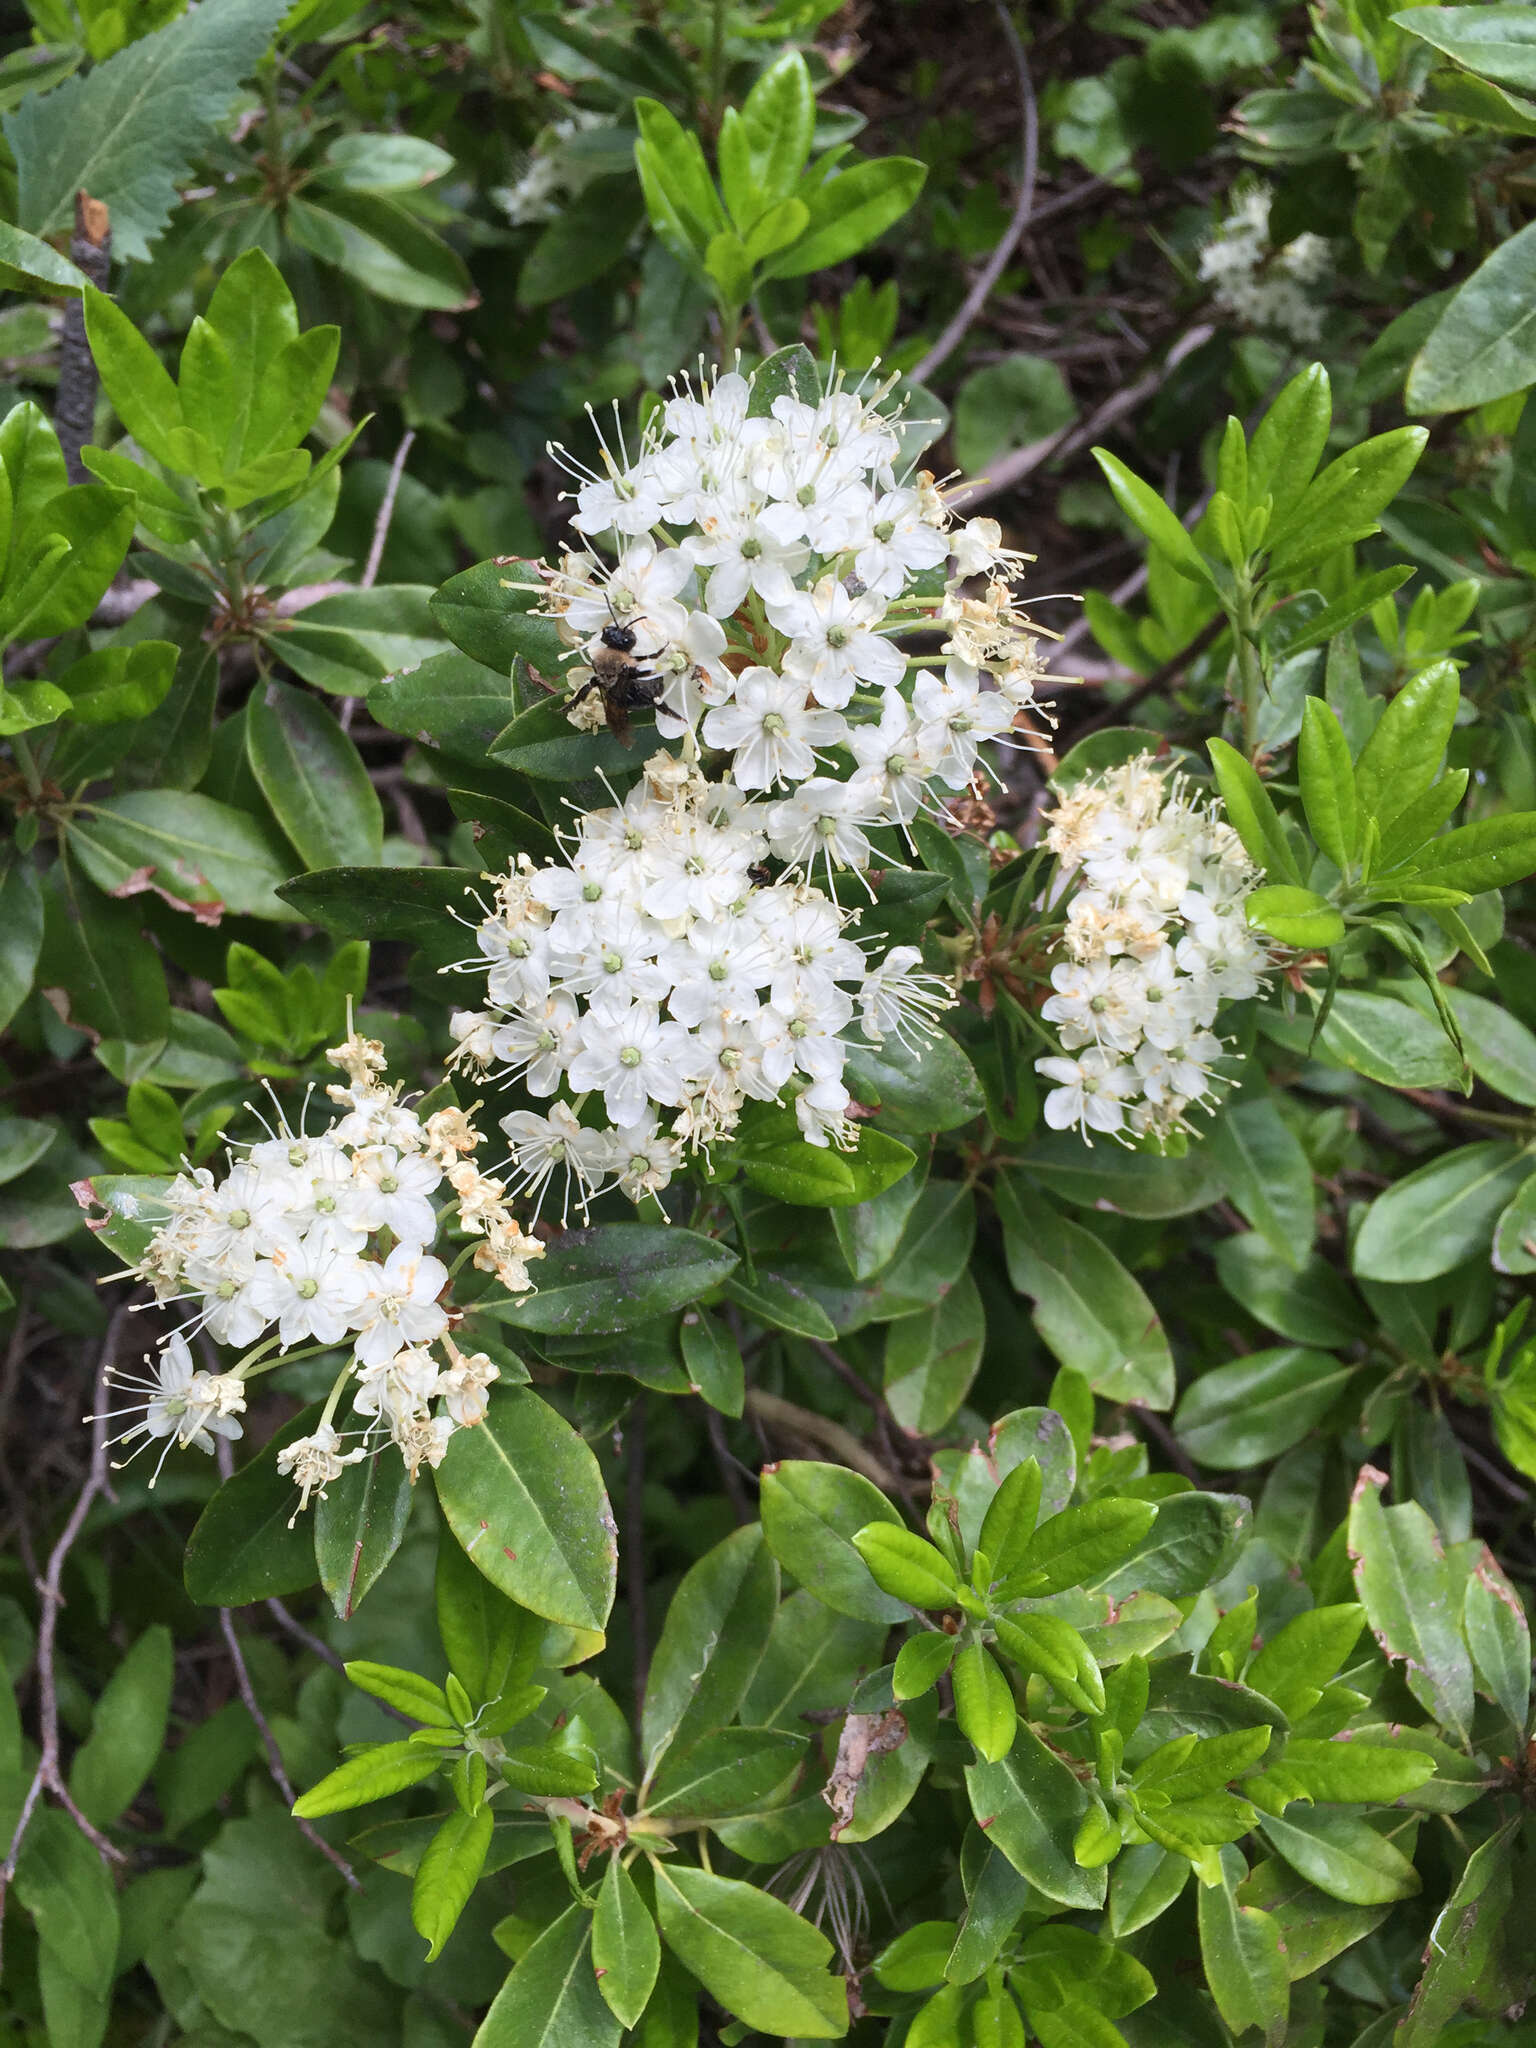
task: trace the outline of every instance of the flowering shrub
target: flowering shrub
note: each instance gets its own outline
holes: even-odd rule
[[[7,52],[0,274],[0,1682],[0,2010],[16,2042],[59,2048],[692,2048],[847,2038],[865,2048],[1475,2048],[1521,2037],[1530,1969],[1536,1210],[1536,762],[1528,656],[1536,633],[1529,42],[1510,7],[1115,10],[725,5],[356,12],[262,0],[78,11],[30,0],[31,43]]]

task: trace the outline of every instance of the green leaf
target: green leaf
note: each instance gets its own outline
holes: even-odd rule
[[[1523,1733],[1528,1719],[1531,1665],[1529,1627],[1520,1597],[1486,1545],[1465,1588],[1462,1626],[1474,1663],[1479,1690],[1496,1702],[1516,1732]]]
[[[1452,2036],[1452,2024],[1468,2007],[1492,2017],[1528,1996],[1530,1883],[1514,1856],[1521,1819],[1510,1818],[1472,1851],[1446,1904],[1433,1923],[1424,1953],[1425,1968],[1408,2010],[1392,2037],[1396,2048],[1434,2048]]]
[[[1271,1095],[1262,1094],[1228,1104],[1214,1121],[1208,1146],[1223,1170],[1228,1198],[1269,1247],[1289,1266],[1299,1270],[1307,1260],[1316,1231],[1316,1202],[1311,1168],[1305,1150]]]
[[[184,1561],[185,1586],[190,1599],[202,1605],[235,1606],[303,1590],[316,1581],[313,1534],[298,1516],[298,1493],[293,1481],[277,1471],[277,1455],[288,1443],[313,1431],[320,1414],[318,1403],[291,1419],[258,1454],[220,1487],[201,1514],[189,1538]]]
[[[614,1223],[566,1233],[537,1266],[537,1292],[512,1298],[480,1297],[475,1309],[521,1329],[582,1336],[621,1331],[692,1304],[730,1274],[738,1261],[729,1247],[678,1226]]]
[[[1251,1509],[1242,1496],[1193,1491],[1167,1497],[1157,1505],[1156,1520],[1126,1563],[1101,1571],[1092,1582],[1095,1588],[1119,1600],[1134,1592],[1152,1592],[1175,1600],[1191,1597],[1222,1576],[1231,1565],[1250,1529]],[[1137,1505],[1129,1502],[1092,1505]]]
[[[986,1101],[968,1056],[947,1033],[937,1032],[912,1049],[891,1036],[876,1046],[852,1034],[843,1077],[858,1101],[888,1110],[903,1130],[948,1131],[982,1114]]]
[[[70,829],[70,844],[85,872],[109,895],[150,869],[149,879],[179,905],[293,921],[293,914],[275,893],[289,875],[289,863],[260,824],[245,811],[203,795],[174,790],[131,791],[102,799],[77,815]]]
[[[0,264],[27,279],[47,293],[77,297],[87,288],[89,281],[76,266],[47,243],[12,223],[0,223]]]
[[[1461,1035],[1467,1060],[1476,1075],[1508,1100],[1528,1107],[1536,1105],[1536,1036],[1506,1007],[1453,986],[1445,990],[1447,1001]]]
[[[178,187],[190,180],[194,160],[220,127],[244,77],[254,68],[286,12],[287,0],[216,0],[216,4],[192,10],[45,94],[27,97],[2,122],[18,167],[18,217],[23,228],[44,236],[69,225],[75,192],[82,190],[109,196],[114,247],[118,256],[143,260],[179,201]]]
[[[440,1729],[453,1729],[458,1725],[442,1687],[412,1671],[366,1660],[351,1660],[343,1667],[349,1682],[371,1696],[379,1698],[422,1723]]]
[[[1460,1626],[1466,1571],[1445,1556],[1439,1535],[1425,1510],[1414,1501],[1384,1509],[1380,1499],[1386,1476],[1366,1465],[1357,1480],[1348,1521],[1348,1543],[1357,1591],[1381,1649],[1401,1664],[1410,1691],[1463,1745],[1467,1740],[1473,1709],[1473,1669]]]
[[[313,1819],[383,1799],[422,1781],[439,1769],[439,1757],[434,1750],[405,1741],[371,1745],[365,1751],[346,1760],[295,1801],[292,1811],[297,1819]]]
[[[788,1461],[762,1468],[761,1524],[767,1545],[784,1570],[826,1607],[864,1621],[889,1623],[908,1618],[907,1603],[877,1590],[853,1537],[877,1519],[896,1530],[902,1526],[895,1510],[867,1479],[842,1467],[809,1461]]]
[[[1179,520],[1160,496],[1107,450],[1095,447],[1092,451],[1120,508],[1138,529],[1184,577],[1214,592],[1218,587],[1208,563]]]
[[[613,776],[633,771],[634,755],[608,730],[582,731],[569,722],[567,701],[563,694],[556,698],[543,694],[521,711],[494,741],[489,751],[493,762],[538,781],[569,783],[600,775]]]
[[[330,710],[315,697],[274,680],[250,700],[246,720],[246,745],[251,768],[280,826],[309,869],[379,865],[382,859],[383,809],[356,747]]]
[[[1391,16],[1393,23],[1483,77],[1526,90],[1536,89],[1536,26],[1524,6],[1495,4],[1463,7],[1429,6]]]
[[[848,2012],[845,1985],[825,1969],[832,1956],[831,1943],[786,1905],[752,1885],[679,1864],[657,1862],[653,1865],[659,1923],[665,1944],[730,2014],[774,2038],[839,2039],[848,2029]]]
[[[493,739],[506,728],[520,707],[509,675],[513,657],[510,653],[504,667],[492,667],[455,651],[433,656],[416,668],[386,677],[368,693],[369,717],[393,731],[431,742],[455,758],[482,764]],[[461,618],[477,622],[460,626],[474,638],[477,624],[494,639],[500,614],[487,621],[476,606],[464,604]]]
[[[685,1368],[695,1390],[714,1409],[736,1418],[742,1413],[745,1393],[744,1365],[739,1345],[722,1319],[699,1309],[684,1312],[679,1330],[679,1342]]]
[[[779,1566],[764,1542],[762,1527],[749,1524],[715,1546],[690,1568],[675,1591],[648,1671],[641,1715],[641,1745],[649,1767],[673,1744],[689,1745],[708,1730],[724,1727],[736,1717],[767,1645],[779,1599]]]
[[[539,1639],[546,1633],[542,1622],[502,1594],[471,1562],[446,1528],[438,1543],[434,1593],[438,1631],[448,1663],[476,1701],[498,1700],[508,1688],[526,1679],[536,1664]]]
[[[1321,363],[1313,363],[1301,371],[1282,389],[1258,427],[1248,451],[1247,469],[1250,504],[1270,495],[1272,499],[1271,528],[1288,517],[1310,482],[1327,443],[1331,422],[1331,393],[1328,373]]]
[[[981,1292],[967,1272],[932,1308],[889,1323],[884,1354],[883,1386],[891,1410],[902,1427],[921,1435],[936,1435],[960,1407],[978,1370],[986,1340],[986,1318]]]
[[[464,936],[446,913],[471,914],[475,904],[465,899],[481,879],[477,870],[456,868],[332,868],[285,882],[279,894],[303,919],[350,939],[405,938],[429,946],[434,940],[447,942],[438,949],[451,958],[463,954]]]
[[[1184,1394],[1174,1417],[1175,1430],[1190,1455],[1204,1464],[1240,1468],[1264,1463],[1302,1440],[1331,1409],[1356,1370],[1325,1352],[1291,1346],[1252,1353],[1203,1374]]]
[[[1315,842],[1343,873],[1355,858],[1359,835],[1354,774],[1349,745],[1336,714],[1317,697],[1306,698],[1298,755],[1301,793],[1308,824]]]
[[[788,49],[757,77],[741,106],[739,118],[749,177],[754,187],[769,201],[792,193],[810,152],[816,116],[816,104],[808,66],[799,49]]]
[[[1395,882],[1420,880],[1474,895],[1508,886],[1536,872],[1536,813],[1506,813],[1467,824],[1432,840],[1400,868],[1374,878],[1375,885],[1385,896]]]
[[[977,476],[996,455],[1051,437],[1073,422],[1078,411],[1059,366],[1049,358],[1024,353],[1009,355],[968,375],[955,395],[953,433],[956,460],[968,475]]]
[[[749,1814],[762,1805],[778,1803],[805,1758],[805,1736],[790,1729],[719,1728],[686,1746],[675,1744],[668,1749],[645,1799],[646,1811],[680,1821],[690,1818],[704,1820]]]
[[[987,1763],[996,1764],[1009,1753],[1015,1737],[1018,1715],[1011,1687],[995,1661],[979,1643],[971,1642],[960,1649],[951,1671],[957,1725]]]
[[[81,725],[110,725],[144,718],[162,702],[171,686],[180,650],[171,642],[150,640],[129,645],[117,644],[94,650],[75,661],[56,679],[71,700],[67,715]]]
[[[1252,860],[1266,872],[1298,886],[1300,878],[1295,859],[1270,795],[1248,760],[1223,740],[1213,739],[1206,743],[1226,816]]]
[[[1525,389],[1536,376],[1536,312],[1532,306],[1532,280],[1536,273],[1536,232],[1528,225],[1500,243],[1454,295],[1415,358],[1408,374],[1404,397],[1406,408],[1418,413],[1437,414],[1485,404]]]
[[[158,1624],[142,1632],[112,1675],[94,1706],[89,1736],[75,1754],[69,1776],[70,1795],[87,1819],[104,1827],[120,1819],[150,1774],[163,1747],[174,1672],[170,1631]]]
[[[893,1696],[898,1703],[929,1692],[951,1665],[958,1647],[957,1639],[940,1631],[912,1635],[903,1644],[895,1660],[892,1677]]]
[[[592,1960],[600,1993],[621,2026],[636,2027],[654,1989],[662,1958],[655,1923],[635,1883],[618,1856],[612,1856],[599,1889],[592,1930]]]
[[[802,193],[809,211],[808,227],[790,249],[767,266],[767,275],[777,278],[801,277],[837,264],[871,245],[912,207],[924,185],[928,167],[915,159],[893,155],[868,158]]]
[[[411,1903],[412,1924],[429,1944],[427,1962],[435,1960],[454,1930],[484,1867],[494,1828],[492,1807],[483,1804],[473,1817],[456,1808],[437,1830],[418,1863],[413,1883]]]
[[[1498,1214],[1531,1172],[1531,1161],[1519,1147],[1506,1140],[1489,1140],[1466,1146],[1436,1158],[1398,1181],[1370,1205],[1355,1241],[1352,1266],[1362,1278],[1380,1281],[1415,1281],[1433,1278],[1486,1251]]]
[[[1215,1249],[1217,1272],[1224,1290],[1261,1324],[1294,1342],[1344,1347],[1369,1333],[1370,1322],[1347,1284],[1321,1254],[1311,1254],[1298,1269],[1284,1259],[1256,1231],[1224,1239]]]
[[[1096,1392],[1110,1399],[1140,1401],[1161,1409],[1172,1404],[1176,1382],[1172,1355],[1159,1318],[1145,1292],[1096,1235],[1061,1216],[1030,1191],[1018,1173],[1000,1175],[996,1190],[1010,1280],[1017,1290],[1033,1298],[1035,1328],[1061,1362],[1083,1372]]]
[[[107,1866],[68,1815],[46,1807],[35,1814],[22,1845],[14,1886],[18,1902],[32,1917],[38,1944],[37,1975],[49,2048],[96,2048],[106,2031],[119,1930],[119,1907]]]
[[[1012,1750],[1001,1761],[967,1766],[965,1777],[972,1810],[992,1846],[1047,1899],[1072,1910],[1091,1910],[1103,1904],[1108,1885],[1104,1868],[1080,1869],[1072,1848],[1078,1830],[1093,1803],[1090,1792],[1025,1722],[1019,1727]]]
[[[1440,768],[1461,697],[1455,666],[1448,660],[1433,663],[1408,681],[1389,703],[1356,762],[1356,785],[1362,816],[1375,817],[1384,832],[1429,790]]]
[[[519,308],[537,308],[584,287],[622,261],[635,228],[639,226],[645,212],[641,193],[631,178],[604,177],[595,180],[585,191],[566,199],[558,214],[544,227],[517,273],[516,296]]]
[[[505,1981],[475,2035],[476,2048],[616,2048],[623,2028],[602,1997],[591,1954],[592,1917],[582,1904],[573,1905],[540,1933]]]
[[[1152,1503],[1138,1500],[1105,1498],[1069,1507],[1042,1522],[1030,1537],[1016,1570],[998,1590],[1003,1600],[1049,1595],[1098,1579],[1116,1569],[1128,1555],[1140,1547],[1162,1510]]]
[[[634,113],[639,132],[634,155],[653,225],[659,237],[685,262],[700,257],[712,236],[728,227],[727,220],[710,176],[699,137],[683,127],[676,117],[656,100],[642,96],[634,100]]]
[[[1206,1981],[1221,2015],[1237,2035],[1250,2027],[1262,2029],[1268,2048],[1278,2048],[1285,2037],[1289,2008],[1289,1983],[1279,1926],[1269,1913],[1239,1903],[1236,1888],[1246,1874],[1245,1862],[1236,1848],[1224,1847],[1218,1850],[1220,1881],[1198,1887],[1198,1920],[1201,1955]]]
[[[27,632],[40,636],[58,634],[85,623],[121,566],[132,538],[135,514],[133,496],[110,486],[93,484],[73,487],[57,494],[36,514],[37,526],[28,539],[57,535],[69,544],[69,552],[51,573],[47,595],[24,616]],[[16,619],[10,627],[14,634],[24,621]]]
[[[1418,1751],[1356,1740],[1306,1739],[1293,1736],[1288,1738],[1279,1771],[1287,1780],[1296,1779],[1310,1798],[1329,1803],[1390,1804],[1426,1783],[1435,1774],[1434,1760]]]
[[[1337,994],[1314,1049],[1327,1061],[1350,1069],[1390,1087],[1431,1087],[1453,1085],[1461,1074],[1460,1056],[1438,1022],[1394,997],[1369,990],[1342,988]],[[1314,1027],[1299,1018],[1292,1043],[1296,1051],[1305,1054],[1312,1045]]]
[[[1347,928],[1340,912],[1323,896],[1307,888],[1285,884],[1266,885],[1253,890],[1243,902],[1248,926],[1265,932],[1286,944],[1307,950],[1321,950],[1343,941]]]
[[[852,1542],[880,1589],[895,1599],[919,1608],[937,1609],[950,1606],[958,1599],[959,1586],[952,1567],[935,1546],[904,1527],[894,1526],[882,1519],[869,1524],[853,1533]]]
[[[1380,1905],[1413,1895],[1421,1889],[1421,1879],[1408,1856],[1358,1816],[1299,1808],[1286,1817],[1262,1816],[1258,1825],[1266,1840],[1287,1863],[1326,1895],[1354,1905]]]
[[[493,1395],[485,1422],[456,1432],[435,1478],[444,1515],[464,1550],[486,1577],[512,1600],[550,1621],[597,1633],[605,1628],[615,1592],[617,1548],[613,1517],[595,1457],[576,1431],[539,1395],[523,1388],[506,1388]]]
[[[7,1025],[29,993],[43,940],[43,909],[36,871],[30,859],[13,844],[0,846],[0,1031]]]
[[[405,1465],[391,1447],[346,1468],[314,1503],[314,1549],[319,1578],[339,1620],[348,1620],[399,1549],[410,1513],[412,1491]]]

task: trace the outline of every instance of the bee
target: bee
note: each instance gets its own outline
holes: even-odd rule
[[[589,693],[599,692],[609,731],[626,746],[631,744],[629,713],[656,705],[667,685],[667,678],[648,666],[666,651],[667,642],[645,655],[636,656],[637,635],[633,627],[614,618],[583,651],[593,677],[573,694],[571,704],[581,702]]]

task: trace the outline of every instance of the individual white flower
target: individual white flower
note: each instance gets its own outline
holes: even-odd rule
[[[809,707],[804,683],[793,677],[780,676],[764,666],[746,668],[739,679],[732,703],[708,711],[702,729],[705,744],[733,751],[732,773],[737,786],[746,790],[768,790],[783,782],[798,783],[815,773],[815,747],[836,745],[847,728],[837,711]]]
[[[353,1395],[353,1407],[358,1413],[372,1417],[383,1417],[385,1421],[408,1420],[425,1411],[437,1388],[440,1368],[428,1352],[408,1346],[358,1372]]]
[[[649,536],[630,540],[606,580],[595,580],[590,588],[569,594],[565,616],[571,632],[586,640],[613,623],[636,625],[643,619],[654,629],[658,645],[685,631],[688,610],[677,598],[693,572],[689,558],[675,548],[660,549]]]
[[[393,1145],[362,1149],[355,1153],[349,1220],[361,1223],[369,1233],[388,1228],[399,1242],[423,1246],[435,1239],[438,1219],[429,1197],[442,1180],[441,1168],[424,1154],[401,1155]]]
[[[934,1019],[957,1000],[952,989],[940,977],[921,971],[922,951],[913,945],[894,947],[877,966],[866,974],[856,994],[865,1036],[877,1042],[889,1035],[911,1048],[935,1033]]]
[[[730,617],[752,590],[769,602],[787,597],[793,580],[807,565],[810,549],[797,530],[800,522],[783,506],[771,505],[760,510],[721,508],[699,518],[700,533],[685,542],[688,557],[695,565],[710,570],[704,589],[705,608],[718,618]]]
[[[325,1499],[327,1486],[350,1465],[360,1462],[367,1452],[360,1447],[342,1454],[338,1434],[330,1423],[322,1422],[311,1435],[299,1438],[278,1451],[276,1461],[279,1473],[294,1480],[300,1489],[299,1505],[289,1523],[290,1529],[308,1506],[312,1492]]]
[[[668,1186],[678,1163],[681,1148],[671,1136],[658,1130],[654,1114],[611,1132],[613,1166],[621,1192],[638,1204],[646,1194],[657,1195]]]
[[[340,1342],[367,1295],[367,1271],[363,1260],[337,1249],[320,1233],[290,1248],[281,1248],[259,1268],[256,1285],[267,1317],[277,1321],[281,1347],[286,1350],[311,1342],[328,1345]]]
[[[509,1073],[520,1076],[524,1085],[533,1096],[548,1096],[557,1090],[577,1046],[578,1008],[571,994],[560,988],[545,999],[493,1025],[490,1040],[492,1056],[503,1063]]]
[[[474,1427],[484,1419],[488,1404],[488,1389],[500,1376],[498,1366],[484,1352],[462,1353],[450,1341],[448,1346],[452,1360],[450,1368],[438,1377],[436,1389],[453,1424],[458,1427]]]
[[[406,1345],[418,1346],[430,1343],[447,1328],[448,1315],[438,1298],[448,1283],[448,1271],[441,1261],[410,1243],[395,1246],[381,1267],[375,1264],[366,1267],[366,1292],[349,1318],[356,1333],[355,1354],[365,1367],[384,1363]]]
[[[1124,1122],[1124,1101],[1136,1090],[1136,1077],[1112,1055],[1094,1046],[1075,1057],[1049,1056],[1035,1060],[1035,1070],[1058,1085],[1046,1096],[1042,1114],[1051,1129],[1077,1128],[1107,1133],[1118,1131]]]
[[[798,1091],[794,1098],[794,1110],[803,1138],[810,1144],[824,1148],[832,1144],[849,1150],[857,1141],[857,1135],[846,1115],[851,1098],[848,1090],[839,1078],[827,1076]]]
[[[924,808],[935,808],[928,786],[948,746],[947,733],[937,755],[912,717],[910,706],[898,690],[886,691],[879,722],[851,727],[845,743],[858,765],[850,784],[862,790],[871,818],[883,816],[904,826]]]
[[[830,576],[822,578],[810,592],[798,592],[766,607],[772,624],[792,639],[783,659],[784,673],[802,679],[819,704],[835,708],[846,706],[860,682],[882,689],[899,683],[905,673],[906,661],[892,641],[875,630],[886,609],[879,597],[852,597],[843,583]]]
[[[569,1069],[570,1086],[578,1091],[602,1090],[607,1114],[615,1126],[639,1123],[649,1102],[675,1106],[681,1099],[688,1055],[685,1030],[675,1022],[663,1022],[654,1006],[638,1002],[623,1012],[589,1013],[581,1028],[581,1046]]]
[[[544,1193],[557,1168],[564,1170],[566,1178],[566,1207],[568,1211],[571,1184],[575,1182],[578,1202],[582,1208],[608,1177],[609,1149],[603,1133],[584,1128],[568,1104],[557,1100],[546,1115],[520,1110],[502,1117],[500,1126],[511,1144],[511,1161],[519,1177],[521,1186],[535,1197],[535,1216],[542,1206]]]
[[[872,806],[870,785],[816,776],[802,783],[793,795],[773,805],[768,814],[768,833],[772,852],[792,867],[802,867],[809,873],[819,861],[825,865],[829,875],[833,867],[865,868],[872,852],[864,827],[881,821],[879,812]]]
[[[114,1411],[113,1420],[125,1413],[138,1414],[139,1420],[110,1440],[114,1444],[165,1439],[165,1447],[150,1483],[156,1480],[166,1452],[173,1447],[195,1447],[206,1453],[214,1452],[216,1436],[232,1441],[242,1436],[242,1426],[236,1418],[246,1407],[244,1383],[232,1375],[212,1375],[196,1369],[186,1339],[178,1331],[169,1337],[157,1357],[150,1378],[115,1370],[108,1375],[113,1384],[139,1389],[149,1398],[126,1410]]]
[[[898,595],[911,574],[941,566],[948,555],[949,538],[926,518],[919,493],[907,486],[884,493],[870,508],[865,535],[854,557],[855,572],[868,589],[888,599]]]
[[[690,610],[685,627],[648,665],[667,680],[656,710],[657,732],[664,738],[676,738],[695,727],[705,708],[727,701],[734,688],[735,678],[721,659],[728,646],[726,631],[718,619],[703,610]]]

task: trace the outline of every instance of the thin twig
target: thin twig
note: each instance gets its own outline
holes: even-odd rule
[[[1160,666],[1133,689],[1082,726],[1073,729],[1071,737],[1074,744],[1082,738],[1104,727],[1123,724],[1127,718],[1145,699],[1160,692],[1182,675],[1185,670],[1218,636],[1228,624],[1225,613],[1218,612],[1184,649]]]
[[[107,1436],[110,1373],[130,1309],[126,1303],[114,1312],[104,1338],[94,1382],[91,1451],[88,1473],[64,1527],[49,1556],[44,1576],[38,1587],[40,1607],[35,1657],[39,1706],[40,1755],[17,1818],[0,1876],[0,1910],[15,1874],[33,1814],[44,1790],[54,1795],[102,1858],[122,1862],[125,1856],[86,1819],[72,1800],[59,1768],[59,1717],[55,1658],[58,1616],[63,1605],[62,1580],[64,1565],[97,1497],[110,1493]]]
[[[705,1403],[706,1430],[726,1494],[738,1525],[745,1525],[755,1519],[743,1482],[743,1474],[750,1478],[755,1477],[730,1450],[721,1415],[711,1406]]]
[[[746,1392],[746,1411],[766,1426],[819,1446],[831,1453],[834,1459],[861,1473],[885,1493],[900,1493],[902,1487],[894,1474],[856,1437],[841,1424],[763,1390],[754,1387]]]
[[[390,469],[384,493],[376,518],[369,551],[359,587],[366,589],[372,588],[378,575],[407,458],[416,438],[415,429],[407,429],[398,447]]]
[[[1162,1418],[1144,1403],[1132,1402],[1127,1404],[1128,1411],[1156,1441],[1170,1461],[1183,1476],[1195,1483],[1198,1478],[1196,1470],[1180,1442]]]
[[[0,1385],[0,1485],[10,1505],[18,1547],[27,1576],[35,1582],[39,1574],[38,1561],[21,1494],[11,1472],[7,1447],[10,1421],[26,1352],[29,1317],[29,1297],[24,1287],[16,1299],[16,1318],[8,1345]],[[22,1675],[17,1672],[10,1674],[14,1682]]]
[[[297,1796],[286,1771],[276,1739],[257,1698],[233,1623],[232,1610],[222,1606],[219,1610],[221,1628],[235,1672],[241,1698],[256,1727],[266,1754],[269,1773],[283,1800],[291,1808]],[[318,1832],[308,1820],[296,1819],[296,1825],[317,1850],[337,1869],[351,1889],[361,1890],[361,1884],[350,1864]]]
[[[649,1659],[644,1511],[646,1427],[646,1403],[643,1389],[633,1402],[625,1426],[626,1490],[626,1587],[633,1648],[633,1683],[637,1718],[643,1712]]]
[[[999,0],[994,0],[994,11],[1008,41],[1019,84],[1023,129],[1019,190],[1009,224],[953,317],[911,374],[914,382],[924,383],[953,353],[978,317],[1029,224],[1034,204],[1038,158],[1038,112],[1027,57],[1008,8]]]
[[[1048,460],[1065,457],[1102,435],[1112,425],[1157,392],[1180,362],[1209,340],[1216,329],[1203,323],[1190,329],[1172,344],[1160,364],[1101,403],[1087,420],[999,457],[984,477],[967,481],[946,492],[946,502],[951,510],[967,510],[1012,488]]]
[[[263,1604],[282,1628],[307,1650],[337,1671],[344,1670],[344,1660],[323,1640],[302,1625],[280,1599],[271,1596]],[[404,1720],[410,1718],[402,1714],[400,1718]]]

